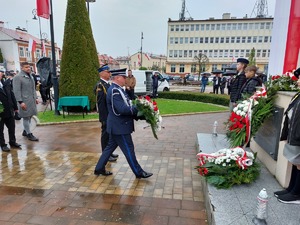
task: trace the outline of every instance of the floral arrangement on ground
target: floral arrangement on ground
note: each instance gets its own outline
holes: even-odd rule
[[[297,91],[298,89],[297,82],[298,78],[292,73],[294,72],[288,72],[282,75],[275,75],[271,76],[268,82],[269,84],[267,85],[278,91]]]
[[[153,99],[153,102],[149,96],[142,97],[144,96],[140,96],[135,100],[133,100],[133,105],[135,105],[138,110],[138,116],[137,114],[138,119],[144,119],[150,126],[153,134],[156,139],[158,139],[157,132],[161,130],[161,126],[162,118],[159,113],[159,110],[157,104]]]
[[[239,185],[244,183],[248,184],[253,182],[258,178],[260,171],[260,167],[256,160],[256,154],[246,151],[243,148],[237,147],[230,149],[222,149],[212,154],[202,153],[197,154],[198,159],[200,163],[196,168],[201,176],[205,178],[207,182],[213,185],[219,189],[226,189],[230,188],[234,185]]]

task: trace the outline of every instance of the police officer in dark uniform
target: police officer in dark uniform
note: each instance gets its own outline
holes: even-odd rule
[[[236,77],[231,80],[230,102],[230,110],[232,111],[235,106],[237,105],[237,101],[239,97],[241,90],[242,87],[246,81],[245,71],[244,73],[244,71],[247,66],[249,63],[249,61],[247,59],[243,58],[238,58],[237,61],[237,69],[238,75],[237,73]]]
[[[134,130],[134,123],[133,119],[136,118],[138,110],[132,105],[130,100],[128,96],[125,92],[123,88],[125,84],[126,76],[126,69],[121,69],[117,70],[111,70],[112,79],[113,83],[109,88],[107,92],[108,120],[107,118],[107,131],[109,134],[109,142],[107,146],[104,150],[95,168],[94,175],[103,175],[105,176],[112,175],[112,172],[105,170],[105,166],[108,161],[111,154],[115,149],[119,146],[126,158],[133,172],[137,178],[147,178],[153,175],[152,173],[149,173],[143,170],[137,161],[135,153],[131,134]]]
[[[106,130],[107,126],[108,109],[107,108],[106,99],[107,91],[110,86],[109,82],[110,76],[109,68],[107,64],[101,66],[98,70],[100,78],[99,82],[97,84],[96,88],[97,108],[99,115],[99,120],[101,123],[101,143],[102,151],[104,150],[108,143],[109,139],[109,135]],[[116,161],[118,156],[118,155],[112,153],[109,159],[110,162]]]

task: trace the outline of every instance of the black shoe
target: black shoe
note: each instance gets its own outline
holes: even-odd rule
[[[116,158],[120,157],[119,156],[118,154],[113,154],[112,152],[111,157]]]
[[[277,197],[281,195],[284,195],[290,192],[286,190],[281,190],[283,191],[278,191],[274,192],[274,196]]]
[[[10,150],[9,146],[8,148],[7,145],[2,145],[4,146],[1,146],[2,151],[7,152],[11,151]]]
[[[23,136],[27,137],[27,134],[25,130],[23,130],[22,136]]]
[[[300,195],[294,195],[290,193],[289,193],[282,195],[278,196],[277,200],[278,198],[278,202],[279,201],[283,203],[296,204],[300,204]]]
[[[35,137],[32,133],[31,133],[27,135],[28,140],[33,141],[39,141],[39,139]]]
[[[112,172],[104,170],[105,171],[98,171],[94,170],[94,175],[100,176],[98,175],[108,176],[114,174]]]
[[[10,147],[15,148],[21,148],[21,145],[16,142],[10,142],[9,145],[10,143]]]
[[[135,177],[138,179],[143,178],[147,178],[152,176],[154,174],[152,173],[148,173],[150,172],[143,171],[141,175]]]
[[[110,156],[108,161],[110,162],[114,162],[117,161],[117,158],[112,158],[114,157]]]

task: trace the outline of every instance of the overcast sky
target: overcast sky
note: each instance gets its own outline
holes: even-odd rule
[[[143,44],[143,52],[147,52],[157,54],[166,54],[167,48],[167,22],[169,17],[173,20],[178,20],[182,5],[182,0],[96,0],[96,3],[90,3],[90,18],[98,53],[107,54],[114,57],[137,53],[141,46],[141,31],[144,35]],[[246,15],[251,15],[257,0],[186,0],[187,17],[191,17],[195,20],[207,19],[210,17],[221,18],[223,13],[229,13],[233,16],[240,18]],[[0,20],[5,22],[4,27],[14,29],[19,26],[22,28],[27,28],[29,33],[39,38],[39,28],[38,21],[33,20],[32,10],[36,7],[36,0],[0,0],[1,5]],[[55,36],[55,41],[62,48],[63,35],[67,0],[52,0],[53,4]],[[50,40],[50,26],[49,21],[41,18],[42,26],[42,32],[47,33]],[[276,0],[268,0],[268,11],[270,16],[274,16],[275,4]]]

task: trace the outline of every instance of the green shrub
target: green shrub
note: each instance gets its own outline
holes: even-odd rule
[[[220,95],[203,93],[189,92],[160,92],[159,95],[160,98],[171,99],[186,100],[191,101],[195,101],[200,102],[209,103],[226,106],[229,106],[229,99],[230,99],[228,95]]]

